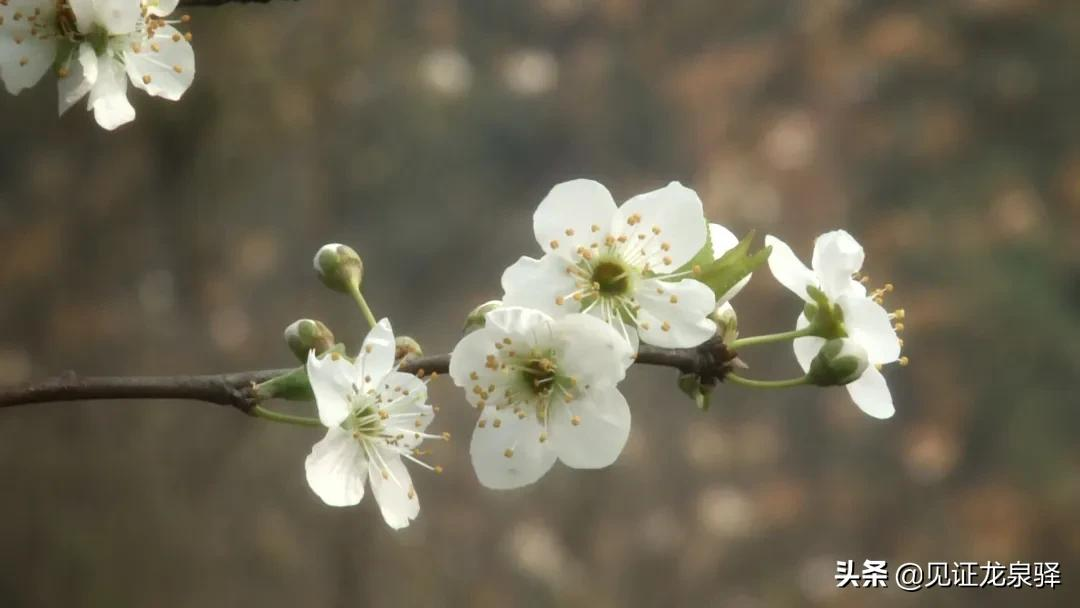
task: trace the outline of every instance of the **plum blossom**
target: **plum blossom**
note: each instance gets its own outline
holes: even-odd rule
[[[504,307],[487,313],[485,326],[465,336],[452,351],[449,371],[454,383],[466,390],[468,400],[481,412],[470,445],[471,460],[480,483],[494,489],[516,488],[535,482],[552,467],[556,459],[573,468],[602,468],[614,463],[628,439],[631,417],[628,404],[616,386],[624,377],[634,355],[625,339],[609,325],[592,316],[578,313],[555,319],[540,311],[517,307]]]
[[[189,34],[182,34],[172,25],[187,19],[171,20],[165,19],[177,6],[178,0],[4,0],[0,5],[0,75],[9,93],[15,94],[37,83],[50,67],[55,66],[58,78],[60,115],[85,96],[99,126],[111,130],[134,119],[135,111],[127,99],[127,81],[153,96],[177,101],[192,83],[195,69]]]
[[[315,445],[306,460],[306,475],[309,486],[329,506],[350,506],[359,503],[364,495],[365,481],[369,482],[384,519],[394,529],[404,528],[419,514],[419,503],[408,471],[402,459],[410,460],[428,469],[439,470],[419,460],[419,446],[425,438],[441,438],[424,432],[434,417],[433,407],[427,403],[427,384],[413,375],[395,370],[395,340],[389,321],[383,318],[370,332],[354,362],[335,352],[319,357],[312,352],[308,355],[307,372],[310,385],[315,396],[320,420],[328,429],[324,438]]]
[[[661,347],[693,347],[715,335],[715,324],[707,318],[716,307],[716,298],[708,286],[691,278],[692,270],[679,271],[705,246],[707,236],[701,201],[695,192],[674,181],[664,188],[633,197],[618,208],[606,187],[592,180],[580,179],[556,185],[540,204],[534,215],[534,234],[545,254],[540,260],[524,256],[503,272],[504,304],[537,309],[555,317],[580,312],[598,317],[616,329],[636,351],[639,340]]]
[[[770,235],[764,242],[773,249],[768,261],[770,269],[779,282],[809,303],[815,303],[808,290],[816,287],[842,312],[844,331],[853,342],[865,349],[870,364],[859,378],[846,385],[853,400],[862,411],[876,418],[890,418],[895,411],[890,391],[879,367],[894,362],[906,363],[906,358],[901,358],[901,342],[891,321],[903,318],[903,310],[888,313],[881,305],[881,298],[892,289],[889,285],[868,295],[865,286],[854,278],[861,268],[865,257],[863,247],[849,234],[841,229],[821,235],[816,239],[812,257],[812,269],[805,266],[786,243]],[[809,371],[812,361],[827,341],[821,336],[795,338],[793,346],[796,357],[804,371]],[[801,330],[811,325],[804,312],[797,318],[796,329]]]

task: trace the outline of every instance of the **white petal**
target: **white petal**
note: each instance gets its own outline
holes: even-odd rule
[[[624,251],[632,255],[639,253],[648,261],[651,270],[658,273],[670,273],[685,264],[702,249],[706,242],[707,232],[701,201],[696,192],[676,182],[672,182],[663,188],[633,197],[619,208],[614,229],[628,238]]]
[[[581,310],[581,304],[571,297],[576,288],[574,280],[565,270],[569,262],[557,255],[547,254],[539,260],[523,256],[502,274],[502,286],[504,290],[503,303],[508,306],[518,306],[536,309],[556,317]]]
[[[513,306],[505,306],[489,312],[485,317],[486,327],[502,333],[497,336],[524,339],[530,344],[534,344],[540,336],[546,337],[550,331],[549,326],[553,319],[548,315],[538,310]]]
[[[156,30],[153,39],[149,40],[140,39],[137,52],[129,45],[124,52],[127,72],[132,84],[152,95],[175,101],[179,99],[192,83],[195,73],[194,53],[190,44],[176,29],[169,25],[165,25]]]
[[[793,347],[796,358],[800,366],[804,372],[808,372],[812,361],[817,355],[822,347],[827,341],[823,338],[815,336],[798,338],[793,341]],[[800,330],[808,326],[809,322],[804,314],[800,314],[795,329]]]
[[[718,224],[709,223],[709,237],[715,260],[718,260],[731,249],[738,245],[739,239],[728,229]],[[718,299],[718,303],[725,303],[733,298],[748,284],[752,276],[752,272],[737,283]]]
[[[308,381],[315,396],[319,417],[323,425],[331,428],[339,426],[349,415],[350,409],[348,398],[354,392],[353,383],[357,380],[353,365],[343,357],[328,355],[317,357],[312,350],[309,354],[306,366]]]
[[[812,301],[807,292],[807,287],[819,285],[816,275],[801,262],[787,244],[772,235],[767,235],[764,243],[772,249],[767,261],[770,269],[777,281],[807,302]]]
[[[329,428],[324,438],[314,445],[305,462],[306,476],[309,486],[329,506],[350,506],[359,503],[364,494],[364,485],[368,470],[367,461],[360,443],[353,438],[349,432],[336,428]]]
[[[869,366],[861,377],[846,386],[853,400],[862,411],[875,418],[884,419],[892,417],[895,411],[891,395],[884,377],[875,367]]]
[[[863,249],[855,239],[845,231],[837,230],[821,235],[816,239],[812,257],[812,266],[821,283],[822,290],[832,299],[849,292],[854,284],[859,284],[851,278],[862,266],[865,256]]]
[[[534,415],[522,419],[508,410],[496,411],[494,407],[487,407],[482,414],[486,426],[474,428],[470,449],[471,460],[478,479],[482,485],[494,489],[509,489],[531,484],[543,476],[555,462],[556,456],[546,442],[541,444],[540,439],[543,430]],[[493,422],[499,419],[498,428]]]
[[[549,428],[549,439],[559,459],[568,466],[575,468],[600,468],[608,466],[615,461],[625,446],[631,426],[631,413],[625,398],[614,386],[594,389],[568,405],[554,406]],[[576,415],[578,424],[572,424]]]
[[[96,14],[94,6],[94,0],[67,0],[76,20],[76,28],[83,33],[88,33],[94,29]]]
[[[166,16],[172,13],[176,8],[178,4],[178,0],[148,0],[148,13],[157,16]]]
[[[134,0],[94,0],[94,7],[96,15],[95,23],[102,25],[111,35],[127,34],[134,31],[141,16],[141,2]]]
[[[609,325],[596,317],[584,314],[573,314],[552,323],[552,336],[558,353],[558,363],[561,370],[575,377],[580,385],[614,385],[625,377],[626,369],[632,364],[635,351],[621,335]]]
[[[97,78],[97,57],[91,45],[83,42],[67,63],[68,75],[58,80],[59,98],[59,115],[63,114],[73,105],[89,92]]]
[[[484,388],[493,384],[500,386],[505,382],[505,377],[485,365],[487,356],[496,354],[494,344],[504,336],[495,330],[484,327],[463,337],[453,349],[450,360],[449,373],[454,383],[465,390],[466,397],[471,404],[476,405],[482,400],[482,396],[473,391],[474,385]],[[475,374],[476,378],[471,377]]]
[[[635,290],[635,297],[641,308],[637,315],[639,332],[642,341],[657,346],[671,348],[687,348],[697,346],[715,335],[716,325],[707,316],[715,310],[714,294],[709,287],[693,279],[685,279],[675,282],[647,279],[640,282]]]
[[[39,81],[52,65],[59,47],[55,38],[43,38],[31,34],[31,26],[24,18],[17,22],[13,20],[13,7],[3,7],[8,9],[6,13],[0,12],[5,18],[4,24],[0,26],[0,75],[9,94],[17,94],[24,89],[31,87]]]
[[[901,351],[900,342],[886,310],[874,301],[867,298],[850,295],[843,295],[837,301],[844,314],[844,325],[850,338],[866,349],[870,364],[885,364],[898,360]]]
[[[376,452],[369,464],[370,470],[369,476],[373,493],[385,521],[391,528],[400,529],[405,527],[419,514],[419,503],[412,485],[411,476],[397,453],[381,446],[374,448]]]
[[[364,379],[365,387],[368,382],[378,382],[385,376],[390,373],[394,366],[394,358],[396,350],[395,339],[389,319],[383,318],[368,333],[355,360],[355,373],[352,378]]]
[[[545,253],[553,253],[568,260],[577,259],[576,249],[580,246],[588,247],[592,243],[603,239],[610,229],[616,212],[616,205],[609,192],[601,183],[586,179],[578,179],[557,184],[540,204],[534,214],[534,235]]]
[[[90,109],[94,111],[96,121],[102,127],[108,130],[112,130],[133,120],[135,116],[135,111],[126,98],[126,92],[127,80],[123,72],[123,68],[117,60],[107,58],[98,61],[98,77],[90,91],[89,102]]]
[[[414,375],[401,372],[392,372],[383,378],[377,394],[383,399],[380,407],[388,412],[390,417],[385,421],[386,428],[392,435],[405,435],[399,440],[401,447],[412,448],[418,446],[424,439],[415,435],[424,432],[434,419],[434,408],[426,403],[427,397],[427,384]]]
[[[714,259],[719,259],[725,253],[739,244],[739,239],[735,234],[725,227],[721,225],[709,222],[708,226],[710,243],[714,254]]]

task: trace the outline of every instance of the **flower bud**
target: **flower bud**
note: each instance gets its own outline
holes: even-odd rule
[[[491,300],[477,307],[467,315],[463,329],[463,334],[468,334],[476,330],[484,327],[486,323],[486,314],[502,306],[502,302],[498,300]]]
[[[711,394],[715,388],[715,382],[703,382],[699,375],[691,373],[684,373],[679,376],[677,383],[679,389],[694,401],[696,406],[703,411],[708,411],[710,404],[710,398]]]
[[[419,343],[414,339],[408,336],[397,336],[395,339],[395,360],[404,363],[410,362],[423,356],[423,352]]]
[[[356,251],[346,245],[338,244],[328,244],[319,249],[314,258],[313,263],[314,268],[320,279],[326,286],[336,291],[347,293],[351,293],[353,289],[358,289],[361,283],[363,271],[363,263]]]
[[[827,341],[812,361],[807,376],[811,384],[819,386],[835,386],[847,384],[857,379],[864,373],[868,366],[868,355],[866,349],[849,338],[840,338]]]
[[[284,332],[285,341],[289,348],[302,363],[307,361],[309,351],[314,350],[318,356],[331,349],[335,343],[334,336],[328,327],[320,321],[308,319],[300,319],[289,325]]]
[[[725,344],[730,344],[737,338],[738,334],[737,316],[733,307],[728,302],[724,302],[708,317],[717,324],[717,334]]]

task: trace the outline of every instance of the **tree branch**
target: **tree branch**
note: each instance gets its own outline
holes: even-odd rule
[[[250,3],[267,4],[272,0],[179,0],[178,6],[183,7],[208,6],[219,6],[231,3],[235,3],[252,4]]]
[[[259,402],[254,386],[292,372],[294,369],[269,369],[223,374],[164,376],[81,377],[70,373],[20,387],[0,388],[0,408],[42,403],[94,400],[149,399],[167,399],[200,401],[234,407],[247,414]],[[696,374],[709,383],[723,380],[737,355],[717,338],[694,348],[682,349],[667,349],[641,345],[635,363],[674,368],[684,373]],[[401,366],[400,371],[415,374],[448,373],[450,354],[420,357]]]

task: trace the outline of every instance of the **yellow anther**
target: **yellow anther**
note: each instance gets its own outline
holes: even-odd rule
[[[909,363],[909,358],[906,356],[901,356],[898,360],[899,365],[902,366],[907,366]]]
[[[578,426],[581,424],[581,420],[580,416],[576,415],[573,415],[571,419],[571,424],[574,426]]]
[[[670,331],[671,327],[670,323],[666,321],[664,321],[661,326],[662,331],[666,332]]]
[[[551,240],[549,244],[552,249],[557,249],[559,246],[559,242],[556,240]]]
[[[515,451],[511,448],[507,448],[503,453],[506,458],[510,458],[513,456],[514,452]]]
[[[500,428],[502,424],[501,419],[497,418],[495,418],[492,423],[493,428]]]

